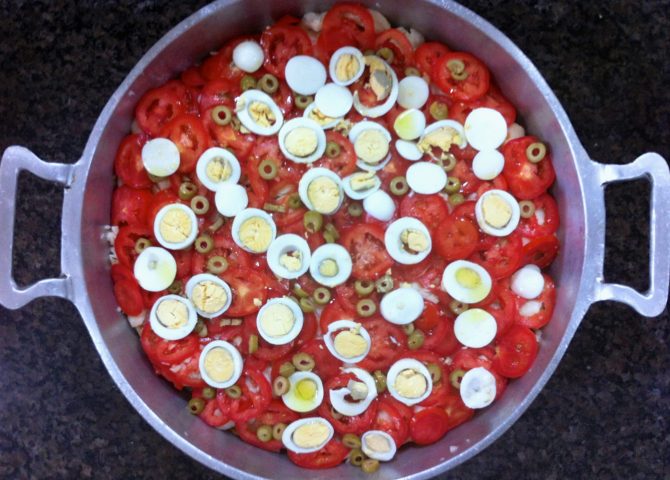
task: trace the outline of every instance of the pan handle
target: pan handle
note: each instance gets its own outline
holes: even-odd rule
[[[50,163],[44,162],[26,148],[17,146],[10,146],[4,151],[0,165],[0,234],[0,304],[11,309],[17,309],[39,297],[51,296],[64,298],[73,301],[72,280],[65,267],[63,253],[61,255],[61,276],[57,278],[43,279],[25,288],[18,287],[13,277],[12,268],[16,194],[19,172],[26,170],[45,180],[56,182],[62,184],[66,190],[64,204],[67,200],[68,190],[74,180],[77,165]],[[63,212],[63,221],[75,212],[68,212],[64,207]],[[64,253],[66,243],[62,243]]]
[[[612,300],[622,302],[632,307],[640,314],[650,317],[656,316],[662,313],[667,303],[670,271],[670,253],[667,249],[670,245],[670,172],[666,160],[657,153],[645,153],[631,163],[622,165],[591,163],[602,191],[596,201],[601,202],[603,215],[598,221],[599,248],[597,254],[599,269],[594,286],[593,301]],[[649,267],[650,285],[648,292],[641,293],[628,286],[604,282],[603,274],[605,235],[604,202],[604,186],[610,183],[630,180],[644,177],[651,182],[650,219]]]

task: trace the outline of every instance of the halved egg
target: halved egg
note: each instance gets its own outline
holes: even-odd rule
[[[325,83],[327,79],[326,70],[322,63],[317,59],[313,57],[305,55],[298,55],[290,58],[285,67],[285,79],[290,88],[297,93],[301,95],[311,95],[316,93]]]
[[[148,247],[142,251],[135,261],[134,266],[134,275],[141,287],[148,291],[155,292],[159,292],[166,289],[173,283],[176,276],[177,268],[175,259],[169,251],[160,247]]]
[[[352,261],[349,253],[343,246],[336,244],[324,244],[316,249],[312,254],[310,265],[310,273],[314,280],[322,285],[329,287],[333,287],[343,284],[350,277],[352,269]]]
[[[321,128],[325,130],[334,128],[339,122],[343,120],[343,117],[330,117],[324,114],[316,108],[316,104],[313,102],[304,109],[303,118],[307,118],[316,122]]]
[[[472,163],[472,168],[473,172],[477,178],[488,181],[492,180],[500,174],[504,167],[504,157],[498,150],[487,150],[478,152],[475,156]]]
[[[218,188],[215,194],[215,205],[219,213],[226,217],[234,217],[248,207],[248,195],[246,189],[241,185],[234,183],[222,183]]]
[[[358,92],[354,93],[353,100],[354,107],[362,116],[372,118],[377,118],[382,116],[389,112],[396,102],[399,93],[398,80],[396,73],[384,60],[377,56],[369,55],[364,57],[365,62],[369,69],[369,83],[372,90],[375,94],[378,101],[385,100],[381,104],[371,107],[364,105],[359,98]]]
[[[474,348],[480,348],[486,346],[494,339],[497,332],[497,324],[495,319],[488,311],[478,308],[471,308],[458,315],[454,324],[454,333],[459,342],[467,347]]]
[[[410,188],[416,193],[428,195],[440,192],[446,186],[447,180],[447,175],[443,168],[435,163],[423,161],[414,162],[407,170],[406,175],[407,182]]]
[[[283,114],[277,105],[271,97],[262,91],[254,89],[250,89],[242,93],[236,100],[236,113],[241,123],[251,132],[260,135],[266,136],[275,135],[280,129],[283,123]]]
[[[426,226],[422,222],[415,218],[409,217],[402,217],[391,223],[387,228],[385,234],[385,243],[386,249],[391,257],[399,263],[408,265],[418,263],[425,259],[431,251],[432,247],[432,241],[430,233]]]
[[[416,76],[407,76],[399,82],[398,104],[404,108],[411,109],[420,109],[427,102],[430,91],[428,83],[422,77]]]
[[[214,318],[224,313],[229,307],[232,301],[232,292],[230,286],[223,280],[217,276],[207,273],[193,275],[186,284],[185,289],[186,295],[191,301],[199,315],[206,318]]]
[[[326,346],[333,356],[346,363],[356,363],[362,361],[369,352],[371,345],[371,339],[369,334],[365,328],[359,323],[349,320],[338,320],[329,324],[328,329],[323,338]]]
[[[153,331],[159,336],[167,340],[179,340],[189,335],[193,330],[197,322],[197,315],[194,307],[188,299],[177,295],[167,295],[158,299],[154,304],[150,312],[150,325]]]
[[[188,206],[178,203],[167,205],[160,209],[156,215],[154,222],[154,235],[159,243],[164,247],[173,250],[179,250],[187,248],[194,242],[198,232],[198,223],[196,215]]]
[[[288,391],[282,395],[282,400],[287,407],[294,411],[302,413],[311,411],[319,407],[323,400],[324,390],[322,382],[319,376],[311,372],[301,371],[297,371],[288,378],[290,387]]]
[[[259,254],[267,251],[270,245],[276,237],[277,230],[275,222],[269,214],[262,210],[254,208],[247,208],[239,213],[234,219],[232,225],[232,236],[236,244],[246,251]]]
[[[393,218],[396,208],[395,203],[388,193],[383,190],[379,189],[363,199],[363,207],[367,214],[378,220],[385,222]]]
[[[345,192],[349,198],[356,200],[361,200],[375,192],[381,187],[381,181],[377,175],[372,171],[358,171],[346,177],[342,180],[342,185]]]
[[[473,109],[466,118],[464,125],[464,130],[468,143],[474,148],[479,151],[494,150],[503,144],[507,136],[508,131],[507,124],[502,114],[494,109],[482,107]]]
[[[395,362],[390,368],[387,374],[387,387],[391,395],[397,400],[406,405],[411,406],[421,402],[429,396],[432,390],[432,378],[426,366],[420,361],[410,358],[404,358]]]
[[[196,167],[196,173],[199,180],[205,187],[211,191],[216,191],[221,184],[226,183],[237,183],[241,175],[241,170],[239,162],[233,153],[226,149],[218,147],[212,147],[203,152],[198,161]]]
[[[329,169],[321,167],[316,167],[306,171],[299,182],[298,188],[300,199],[310,210],[314,210],[320,213],[328,215],[335,213],[340,207],[344,199],[344,195],[340,177]]]
[[[270,269],[279,277],[287,279],[295,279],[306,273],[309,268],[311,257],[311,252],[308,243],[300,236],[293,234],[285,234],[277,237],[270,245],[267,252],[267,262]]]
[[[381,461],[389,461],[395,456],[397,449],[395,441],[391,435],[381,430],[369,430],[362,435],[361,440],[361,450],[370,458]]]
[[[177,171],[180,165],[180,153],[175,143],[166,138],[155,138],[146,142],[143,147],[141,152],[141,156],[144,167],[150,174],[159,177],[166,177],[171,175]]]
[[[278,138],[279,146],[282,153],[289,159],[297,163],[311,163],[323,156],[326,148],[326,137],[324,131],[318,123],[310,119],[301,117],[297,117],[286,122],[279,131]]]
[[[205,346],[200,354],[199,361],[199,368],[202,379],[210,386],[221,389],[230,387],[238,381],[241,375],[243,367],[243,360],[238,350],[231,343],[221,340],[213,340]]]
[[[349,380],[347,386],[329,391],[329,397],[332,407],[341,414],[347,416],[355,416],[364,413],[377,396],[377,391],[374,379],[366,370],[355,367],[342,369],[342,373],[352,373],[356,378],[356,380]]]
[[[393,126],[395,131],[400,139],[407,140],[414,140],[420,137],[423,133],[426,126],[426,122],[425,115],[418,109],[413,108],[404,111],[397,116]]]
[[[480,196],[475,205],[475,215],[480,228],[487,234],[500,237],[509,235],[515,230],[519,223],[520,219],[520,210],[519,205],[516,199],[506,191],[494,189],[486,192]]]
[[[399,325],[405,325],[411,323],[419,318],[424,309],[424,299],[417,289],[410,287],[402,287],[385,294],[380,303],[380,311],[383,318],[391,323]]]
[[[411,161],[415,161],[419,160],[423,157],[423,153],[418,147],[416,143],[414,142],[398,139],[395,143],[396,150],[400,156],[406,159]]]
[[[351,109],[353,100],[351,92],[345,87],[332,83],[327,83],[316,92],[314,103],[320,112],[330,117],[344,117]]]
[[[284,297],[282,298],[274,298],[267,301],[259,311],[256,318],[256,324],[261,337],[269,343],[275,345],[283,345],[289,343],[298,336],[303,326],[304,319],[302,311],[296,302],[288,298]]]
[[[476,409],[484,408],[492,403],[496,396],[496,381],[494,375],[486,369],[482,367],[477,367],[467,371],[461,380],[459,391],[464,404],[469,408]]]
[[[357,166],[362,169],[374,171],[381,170],[391,159],[390,149],[391,135],[386,128],[375,122],[365,120],[355,124],[349,132],[349,139],[352,143],[357,157]]]
[[[489,293],[492,287],[491,275],[481,266],[475,263],[464,260],[457,260],[448,264],[443,273],[442,280],[442,287],[451,297],[460,302],[469,304],[481,302]]]
[[[329,66],[329,73],[332,80],[335,84],[343,86],[351,85],[361,77],[365,69],[365,60],[361,51],[355,47],[347,46],[339,49],[334,52],[330,59]]]
[[[449,151],[452,145],[457,145],[460,149],[465,148],[467,141],[463,127],[460,123],[454,120],[449,119],[445,120],[440,120],[427,126],[417,144],[418,148],[423,152],[437,159],[442,154]],[[436,155],[435,150],[439,151],[440,155]]]
[[[287,426],[282,435],[282,444],[289,450],[296,453],[304,454],[318,451],[326,445],[332,438],[334,434],[334,430],[332,426],[328,421],[321,417],[309,417],[296,420]]]

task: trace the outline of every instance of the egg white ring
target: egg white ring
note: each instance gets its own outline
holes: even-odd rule
[[[320,125],[315,121],[309,118],[297,117],[286,122],[279,131],[278,136],[278,141],[281,152],[287,158],[296,163],[312,163],[322,157],[326,149],[326,136],[324,131]],[[315,151],[306,157],[300,157],[293,154],[286,148],[285,144],[286,136],[292,131],[299,127],[306,127],[313,131],[317,137],[317,146]]]
[[[270,225],[271,231],[270,245],[275,240],[277,232],[277,227],[272,217],[268,213],[263,210],[252,208],[246,208],[236,215],[233,221],[231,229],[232,236],[234,241],[239,247],[248,252],[256,254],[261,254],[266,252],[267,250],[257,252],[247,247],[241,240],[239,234],[239,229],[245,221],[253,217],[259,217],[266,221]]]
[[[298,185],[298,192],[301,200],[308,209],[317,211],[325,215],[332,215],[340,208],[344,199],[344,195],[341,178],[335,173],[329,169],[322,167],[315,167],[306,171],[301,178]],[[320,177],[325,177],[331,180],[337,184],[339,197],[337,206],[334,210],[329,212],[317,210],[308,195],[309,185]]]
[[[354,175],[361,173],[362,172],[356,172],[342,179],[342,186],[345,193],[348,197],[354,200],[362,200],[375,192],[380,189],[382,182],[376,174],[373,178],[375,183],[373,187],[363,190],[356,191],[352,188],[351,184],[351,180]]]
[[[492,280],[490,275],[481,265],[465,260],[456,260],[447,265],[443,273],[441,285],[444,290],[455,300],[468,304],[480,302],[489,294],[492,287]],[[473,270],[480,276],[482,283],[487,286],[484,290],[485,294],[474,298],[461,295],[460,289],[455,289],[452,284],[452,278],[455,283],[455,273],[461,268],[469,268]]]
[[[464,128],[468,143],[477,150],[491,150],[496,149],[504,143],[508,133],[508,128],[506,120],[501,113],[494,109],[484,107],[480,107],[472,110],[465,119]]]
[[[389,152],[386,157],[376,164],[370,164],[357,157],[356,165],[363,170],[368,171],[378,171],[384,168],[388,164],[392,157],[390,144],[392,140],[392,137],[389,131],[381,125],[375,122],[367,120],[364,120],[353,125],[349,133],[348,137],[352,145],[355,144],[356,140],[361,133],[368,130],[376,130],[382,133],[389,143]]]
[[[228,183],[222,183],[219,186],[215,194],[215,205],[218,212],[225,217],[234,217],[248,207],[248,197],[247,190],[242,186],[238,184]]]
[[[273,345],[283,345],[291,342],[299,335],[303,327],[304,321],[304,317],[302,311],[296,302],[286,297],[279,298],[273,298],[267,301],[260,309],[256,317],[256,325],[260,335],[267,342]],[[294,317],[294,322],[292,327],[289,332],[282,336],[278,337],[274,337],[268,334],[264,329],[261,320],[266,310],[271,306],[278,304],[284,305],[290,309]]]
[[[380,312],[386,321],[398,325],[406,325],[413,322],[420,317],[424,309],[424,300],[419,291],[412,287],[401,287],[385,294],[380,303]]]
[[[177,267],[175,259],[169,251],[161,247],[148,247],[142,251],[135,261],[133,269],[134,275],[141,287],[145,290],[153,292],[159,292],[165,290],[173,283],[176,277]],[[167,269],[169,272],[156,272],[160,269],[163,270]],[[163,277],[163,273],[167,273],[167,277]]]
[[[289,385],[289,391],[282,395],[282,400],[287,407],[292,410],[301,413],[312,411],[319,407],[323,401],[324,393],[324,387],[321,378],[313,372],[303,371],[296,371],[288,377]],[[294,405],[293,406],[289,404],[291,395],[295,390],[295,386],[301,381],[306,379],[312,380],[316,385],[316,394],[313,407],[308,409],[296,409]]]
[[[495,399],[497,392],[497,387],[495,377],[493,374],[483,367],[477,367],[467,371],[461,380],[460,389],[460,395],[463,402],[468,408],[477,409],[484,408],[490,405]],[[468,395],[474,390],[475,395]],[[478,384],[475,390],[473,384]]]
[[[345,87],[332,83],[327,83],[316,92],[314,102],[317,107],[324,115],[335,118],[336,117],[343,117],[350,111],[353,104],[353,98],[350,91]],[[337,97],[336,99],[342,102],[338,104],[332,104],[333,96]]]
[[[236,111],[237,116],[241,123],[250,131],[258,135],[265,136],[275,135],[280,129],[284,120],[282,112],[272,98],[261,90],[251,89],[242,93],[236,101],[244,101],[242,108]],[[257,101],[266,104],[270,109],[275,117],[275,123],[268,127],[264,127],[256,123],[251,116],[249,110],[252,103]]]
[[[454,323],[454,334],[459,342],[469,348],[481,348],[492,342],[497,332],[497,324],[495,318],[488,311],[478,308],[471,308],[458,315]],[[481,322],[476,318],[481,315]]]
[[[305,109],[303,114],[303,118],[306,118],[313,121],[319,125],[321,129],[326,130],[334,128],[339,122],[343,120],[344,117],[336,117],[331,121],[324,124],[318,124],[320,123],[310,117],[311,112],[316,108],[316,104],[312,101]]]
[[[226,149],[218,147],[211,147],[201,154],[196,165],[196,174],[201,183],[209,190],[216,192],[220,185],[224,183],[237,183],[241,176],[241,168],[238,160],[233,153]],[[218,157],[221,157],[231,165],[231,174],[229,178],[218,182],[214,181],[208,176],[206,171],[209,162]]]
[[[467,139],[464,128],[462,124],[454,120],[450,119],[446,119],[437,121],[427,126],[426,127],[423,134],[420,139],[420,141],[424,139],[427,135],[436,130],[445,127],[449,127],[457,131],[462,141],[458,144],[459,148],[464,149],[467,145]]]
[[[372,107],[368,107],[362,104],[356,91],[353,96],[353,106],[362,116],[373,118],[377,118],[382,116],[389,112],[397,101],[399,90],[398,84],[399,84],[397,76],[395,72],[389,65],[389,64],[379,57],[376,57],[383,63],[392,80],[391,90],[385,102],[379,105]]]
[[[359,323],[349,320],[338,320],[329,324],[327,332],[323,335],[323,340],[326,346],[332,355],[345,363],[349,363],[353,364],[361,361],[366,357],[370,350],[371,346],[371,337],[365,328]],[[335,348],[333,334],[339,330],[349,330],[359,327],[359,333],[364,339],[367,345],[366,350],[361,355],[354,357],[346,357],[341,355]]]
[[[480,228],[486,233],[493,236],[502,237],[507,236],[513,232],[518,226],[520,219],[520,208],[517,200],[512,195],[505,191],[494,189],[486,192],[478,199],[475,205],[475,215]],[[509,222],[502,228],[498,229],[490,225],[485,221],[483,211],[483,202],[489,195],[496,195],[503,198],[503,200],[512,208],[512,216]]]
[[[369,430],[362,435],[361,440],[361,448],[364,454],[371,458],[381,461],[390,461],[395,455],[397,451],[397,447],[395,441],[391,435],[381,430]],[[374,435],[382,435],[389,443],[391,447],[388,452],[379,452],[369,449],[366,444],[366,436],[375,434]]]
[[[414,142],[398,139],[395,143],[395,148],[399,155],[403,158],[410,161],[415,161],[419,160],[423,157],[423,153],[418,147],[416,143]]]
[[[316,249],[312,254],[309,270],[311,275],[316,282],[330,288],[338,286],[346,282],[350,276],[352,271],[352,261],[349,252],[342,246],[338,244],[324,244]],[[334,260],[338,268],[338,273],[332,277],[325,277],[319,271],[319,267],[323,261],[329,259]]]
[[[167,340],[179,340],[189,335],[193,330],[197,322],[197,316],[196,311],[192,303],[187,299],[178,295],[166,295],[156,300],[150,312],[149,318],[151,328],[155,334]],[[158,307],[162,302],[169,300],[174,300],[179,302],[186,306],[188,314],[187,322],[184,326],[176,328],[169,328],[160,321],[157,314]]]
[[[160,177],[167,177],[175,173],[178,169],[180,165],[180,153],[178,148],[174,142],[167,138],[158,137],[147,141],[143,146],[141,152],[141,157],[143,165],[146,171],[153,175]]]
[[[432,393],[432,378],[429,371],[423,363],[417,360],[410,358],[404,358],[395,362],[390,368],[387,374],[387,388],[389,392],[395,399],[408,406],[416,405],[426,399]],[[399,373],[406,369],[411,369],[424,376],[426,380],[426,390],[420,397],[412,398],[404,397],[397,392],[394,385]]]
[[[310,453],[315,452],[323,448],[332,438],[334,434],[334,430],[331,424],[327,420],[322,417],[307,417],[294,421],[287,426],[282,435],[282,443],[287,449],[297,453]],[[293,441],[292,437],[296,429],[308,423],[320,423],[328,426],[329,434],[324,442],[319,445],[312,448],[305,448],[297,446]]]
[[[207,273],[203,273],[192,276],[187,282],[185,288],[186,295],[193,304],[196,311],[200,316],[207,318],[214,318],[224,313],[230,306],[232,302],[233,294],[229,284],[217,276]],[[200,283],[201,283],[206,281],[210,281],[223,288],[227,296],[227,300],[222,308],[212,313],[205,312],[197,308],[192,299],[194,288]]]
[[[401,217],[390,224],[386,229],[384,241],[387,251],[392,258],[399,263],[407,265],[411,265],[419,263],[425,259],[430,253],[432,249],[432,239],[429,230],[422,222],[415,218],[411,217]],[[415,254],[408,252],[404,249],[400,238],[402,233],[405,229],[411,229],[419,231],[428,239],[428,246],[426,250]]]
[[[266,256],[268,265],[275,275],[282,278],[289,279],[294,279],[299,277],[308,271],[311,258],[311,253],[309,245],[304,238],[294,234],[285,234],[279,236],[271,243]],[[298,251],[301,255],[301,265],[298,270],[292,271],[281,265],[280,260],[281,256],[293,251]]]
[[[356,367],[351,367],[342,369],[342,374],[350,373],[357,377],[357,379],[365,384],[368,389],[368,395],[363,399],[356,402],[351,402],[346,400],[346,396],[350,394],[350,390],[346,387],[329,390],[329,399],[332,406],[336,411],[345,416],[354,416],[359,415],[365,412],[372,402],[377,396],[377,391],[374,379],[366,370]],[[341,410],[335,406],[340,405]]]
[[[216,388],[227,388],[235,384],[239,379],[242,373],[243,367],[243,359],[236,347],[227,341],[219,340],[214,340],[206,345],[200,353],[199,362],[199,370],[202,378],[209,386]],[[234,368],[233,375],[228,380],[221,382],[214,381],[207,373],[204,367],[205,360],[207,353],[216,348],[223,348],[232,356]]]
[[[424,114],[419,110],[415,108],[410,108],[400,113],[396,118],[393,125],[393,128],[397,136],[401,139],[407,141],[411,141],[416,140],[423,135],[423,131],[425,130],[426,122]],[[396,123],[403,117],[407,117],[408,116],[414,117],[415,119],[419,118],[418,122],[422,126],[413,132],[411,136],[402,136],[396,127]],[[416,123],[415,121],[410,123]]]
[[[354,83],[362,76],[365,69],[365,61],[362,52],[357,48],[349,46],[345,46],[340,48],[334,52],[330,59],[329,66],[329,75],[334,83],[341,86],[347,86]],[[336,74],[336,68],[340,57],[345,54],[349,54],[355,57],[358,62],[359,66],[358,70],[352,78],[346,81],[339,80]]]
[[[156,215],[153,228],[154,235],[160,245],[171,250],[181,250],[187,248],[193,244],[198,234],[198,222],[197,217],[191,208],[180,203],[172,203],[161,208]],[[182,242],[169,242],[161,235],[160,228],[161,223],[167,213],[174,209],[179,210],[185,213],[189,218],[191,225],[191,230],[188,236]]]
[[[363,207],[367,214],[378,220],[385,222],[391,219],[395,213],[396,207],[395,203],[388,193],[385,191],[380,189],[363,199]],[[381,206],[379,202],[385,202],[383,206],[384,210],[381,215],[377,207]]]

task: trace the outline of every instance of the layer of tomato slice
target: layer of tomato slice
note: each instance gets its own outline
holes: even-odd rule
[[[385,246],[384,239],[384,231],[381,227],[371,224],[358,224],[344,233],[341,240],[342,245],[349,251],[353,263],[352,276],[360,280],[374,280],[384,274],[387,270],[393,266],[394,262],[388,253]]]

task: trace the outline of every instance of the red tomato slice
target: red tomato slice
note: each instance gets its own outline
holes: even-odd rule
[[[539,142],[536,137],[526,136],[511,140],[503,145],[502,150],[505,160],[505,166],[503,170],[503,174],[509,185],[510,191],[514,196],[521,200],[532,200],[546,192],[555,179],[555,173],[549,152],[547,152],[543,160],[537,163],[532,163],[527,159],[526,150],[533,143]]]
[[[362,361],[358,363],[359,367],[370,371],[387,369],[395,360],[400,355],[404,354],[404,349],[407,344],[407,336],[401,328],[382,319],[374,318],[363,322],[363,326],[368,332],[371,338],[371,347],[369,353]]]
[[[186,70],[180,75],[180,79],[187,87],[196,88],[200,88],[206,83],[206,79],[202,76],[200,71],[198,67],[192,66]]]
[[[466,406],[463,402],[460,395],[457,390],[452,389],[452,394],[446,397],[446,403],[444,407],[445,412],[448,418],[447,429],[450,430],[465,422],[474,416],[474,410]]]
[[[384,232],[382,228],[378,226],[370,224],[359,224],[344,233],[341,240],[342,244],[350,253],[353,265],[352,274],[353,277],[360,280],[375,280],[393,266],[394,262],[386,250],[384,242]]]
[[[271,73],[277,77],[283,79],[286,65],[291,58],[300,55],[312,55],[312,46],[310,38],[302,28],[295,26],[277,24],[265,29],[261,36],[260,43],[265,54],[264,67]]]
[[[335,301],[330,303],[322,310],[319,323],[322,334],[326,332],[330,324],[339,320],[356,320],[355,307],[347,301],[341,301],[338,295]]]
[[[134,282],[129,279],[120,279],[114,282],[114,294],[121,310],[127,315],[132,316],[139,315],[144,309],[143,301],[140,288],[136,281]]]
[[[556,291],[554,281],[547,275],[543,273],[544,281],[544,288],[541,294],[533,300],[528,300],[521,298],[517,298],[517,306],[515,319],[518,324],[531,328],[536,329],[542,328],[551,320],[555,306],[556,296]],[[520,311],[524,304],[531,301],[538,302],[541,304],[540,312],[529,316],[522,315]]]
[[[559,246],[558,238],[554,235],[546,236],[535,238],[525,245],[523,247],[521,265],[534,264],[541,268],[546,268],[552,263],[558,254]]]
[[[452,356],[452,362],[450,366],[450,371],[462,370],[465,372],[473,368],[482,367],[488,370],[496,378],[496,399],[500,398],[503,394],[506,388],[507,383],[507,379],[499,374],[493,367],[493,361],[495,353],[492,347],[486,347],[475,349],[463,347]]]
[[[531,238],[543,237],[554,234],[557,230],[560,222],[558,208],[556,202],[552,196],[548,194],[543,194],[531,201],[535,204],[535,214],[530,218],[521,218],[517,229],[524,237]]]
[[[197,161],[202,153],[208,148],[210,139],[200,119],[194,115],[184,114],[172,119],[170,122],[166,123],[161,131],[161,136],[169,139],[175,143],[180,153],[180,160],[179,173],[189,173],[194,171]]]
[[[257,136],[251,134],[244,134],[235,130],[231,124],[223,126],[217,125],[212,118],[212,109],[203,113],[202,121],[215,144],[221,147],[230,149],[240,161],[247,159],[254,145]]]
[[[268,196],[268,201],[272,204],[284,208],[284,212],[273,212],[272,216],[277,226],[281,228],[287,225],[291,225],[298,222],[301,222],[307,209],[303,207],[295,208],[290,208],[288,204],[290,197],[298,193],[297,182],[286,180],[275,184],[270,190]]]
[[[424,307],[423,311],[421,315],[414,323],[415,327],[425,332],[426,331],[435,328],[439,324],[441,320],[439,308],[435,303],[424,301]]]
[[[111,224],[119,226],[125,225],[136,226],[144,226],[146,223],[149,204],[152,200],[152,194],[150,189],[137,189],[124,185],[120,185],[113,191],[112,199]]]
[[[265,412],[270,404],[272,397],[272,387],[261,371],[246,365],[238,384],[242,389],[242,394],[239,398],[233,399],[223,390],[218,390],[216,399],[223,414],[228,415],[235,422],[245,422],[256,417]]]
[[[389,395],[379,397],[377,413],[372,429],[377,430],[381,430],[391,435],[398,447],[407,441],[409,436],[409,420],[412,415],[412,410]]]
[[[139,254],[136,252],[135,247],[137,240],[141,238],[148,239],[152,238],[152,231],[142,226],[124,226],[119,229],[114,244],[114,249],[120,264],[128,268],[132,273],[135,261]]]
[[[148,205],[145,225],[153,232],[155,218],[159,211],[166,205],[180,202],[179,197],[169,189],[165,189],[157,192],[152,196]]]
[[[360,435],[369,429],[375,419],[377,410],[377,399],[373,400],[367,409],[361,414],[353,416],[342,415],[335,418],[333,414],[333,409],[329,395],[324,395],[324,399],[318,409],[319,415],[329,421],[338,434],[355,433]],[[346,387],[350,380],[359,381],[358,377],[351,373],[343,373],[330,379],[325,383],[324,390],[325,392]]]
[[[356,169],[356,157],[353,145],[348,138],[338,132],[331,130],[326,130],[326,138],[327,142],[333,142],[339,145],[340,149],[340,153],[335,157],[331,158],[325,155],[315,163],[316,166],[330,169],[341,177],[344,177],[353,173]]]
[[[449,425],[449,419],[444,409],[437,407],[429,407],[415,413],[410,422],[410,435],[413,441],[419,445],[426,445],[434,443],[440,439],[447,433]]]
[[[472,162],[464,152],[472,148],[468,145],[465,149],[462,150],[457,147],[453,148],[450,150],[458,159],[455,167],[449,175],[461,181],[461,187],[460,192],[465,196],[475,192],[479,188],[482,183],[482,181],[474,175],[472,168]]]
[[[478,59],[469,53],[463,52],[449,52],[440,57],[435,64],[432,73],[432,79],[437,85],[446,95],[455,100],[465,102],[476,100],[480,98],[488,91],[490,83],[490,74],[486,66]],[[453,74],[448,67],[454,62],[461,62],[464,66],[464,71],[459,74]]]
[[[509,378],[517,378],[522,376],[529,370],[537,355],[538,351],[538,343],[534,333],[527,327],[520,325],[513,325],[502,338],[498,339],[495,349],[495,354],[493,366],[498,373]]]
[[[391,64],[395,66],[403,67],[414,63],[414,49],[407,36],[401,30],[394,28],[390,28],[380,33],[375,40],[375,49],[378,50],[385,47],[391,49],[394,55]]]
[[[154,184],[149,178],[142,161],[141,152],[146,139],[145,135],[131,134],[124,138],[119,147],[115,158],[114,167],[115,173],[124,184],[134,188],[151,188]]]
[[[442,256],[445,260],[450,261],[458,259],[464,259],[471,255],[477,247],[479,239],[479,232],[476,224],[467,218],[462,218],[451,216],[446,218],[437,226],[433,240],[437,253]]]
[[[232,57],[234,49],[240,42],[247,40],[254,40],[253,36],[240,36],[228,41],[216,54],[211,56],[204,60],[200,69],[203,77],[207,80],[221,79],[222,78],[238,82],[243,75],[245,73],[235,66]]]
[[[486,269],[493,279],[499,279],[507,277],[516,271],[520,265],[522,245],[521,237],[515,232],[506,237],[490,237],[487,235],[481,240],[477,250],[470,258],[471,261],[479,264]]]
[[[164,125],[177,116],[187,111],[190,102],[188,90],[179,80],[173,80],[160,87],[150,90],[144,94],[138,103],[135,112],[135,119],[142,130],[146,133],[152,136],[158,136]]]
[[[199,344],[199,337],[193,333],[184,338],[179,340],[163,340],[157,347],[155,351],[157,360],[161,363],[169,365],[175,365],[180,363],[194,354],[198,350]]]
[[[273,426],[279,423],[289,424],[298,419],[299,415],[286,407],[280,399],[273,399],[265,412],[258,417],[246,422],[237,422],[235,428],[240,437],[246,442],[258,447],[269,451],[278,452],[284,447],[281,440],[272,439],[266,442],[259,440],[256,433],[259,427],[263,425]]]
[[[181,387],[200,388],[204,388],[206,385],[200,374],[199,365],[199,359],[200,353],[198,348],[193,354],[177,365],[166,366],[161,370],[161,374],[167,379],[176,385]]]
[[[216,79],[208,82],[204,85],[200,93],[198,103],[200,112],[202,117],[206,115],[211,115],[210,110],[214,107],[222,105],[234,109],[235,105],[235,98],[240,92],[239,86],[231,81],[224,79]]]
[[[435,64],[440,58],[450,52],[449,48],[443,44],[438,42],[425,42],[416,49],[414,54],[415,58],[415,62],[417,66],[424,74],[431,75]]]
[[[246,357],[251,355],[265,362],[272,362],[288,354],[293,349],[293,342],[281,345],[273,345],[265,341],[260,335],[257,328],[255,316],[248,316],[243,320],[244,332],[243,342],[241,346],[241,351]],[[249,354],[249,337],[254,334],[258,339],[258,345],[257,349],[253,354]]]
[[[260,308],[257,304],[261,305],[265,302],[267,295],[265,288],[267,282],[265,276],[259,272],[243,268],[233,269],[229,268],[221,275],[231,288],[233,292],[233,299],[231,305],[227,311],[227,315],[233,317],[245,316],[256,313]]]
[[[323,469],[332,468],[343,462],[347,457],[349,453],[349,449],[345,446],[340,441],[333,438],[326,445],[316,452],[303,454],[296,453],[290,450],[287,453],[290,460],[295,464],[303,468],[312,469]]]
[[[456,338],[454,331],[454,320],[446,316],[442,315],[437,325],[432,329],[424,331],[425,337],[423,347],[436,353],[443,356],[446,356],[451,354],[459,348],[460,344]]]
[[[206,401],[205,407],[199,416],[205,423],[215,428],[224,426],[229,420],[229,417],[225,416],[221,411],[215,398]]]
[[[437,194],[429,195],[411,194],[404,197],[400,205],[400,216],[408,216],[416,218],[426,225],[427,228],[432,231],[439,225],[447,219],[449,212],[446,204],[443,198]]]
[[[324,382],[325,381],[339,374],[342,363],[341,361],[333,356],[324,344],[323,340],[314,338],[298,348],[299,352],[307,353],[313,357],[316,366],[313,370],[313,372],[320,376]]]
[[[374,21],[371,13],[364,6],[348,3],[341,3],[334,6],[328,11],[323,20],[322,30],[317,40],[317,56],[327,64],[331,56],[338,48],[345,46],[354,46],[362,50],[374,47],[375,38]]]

